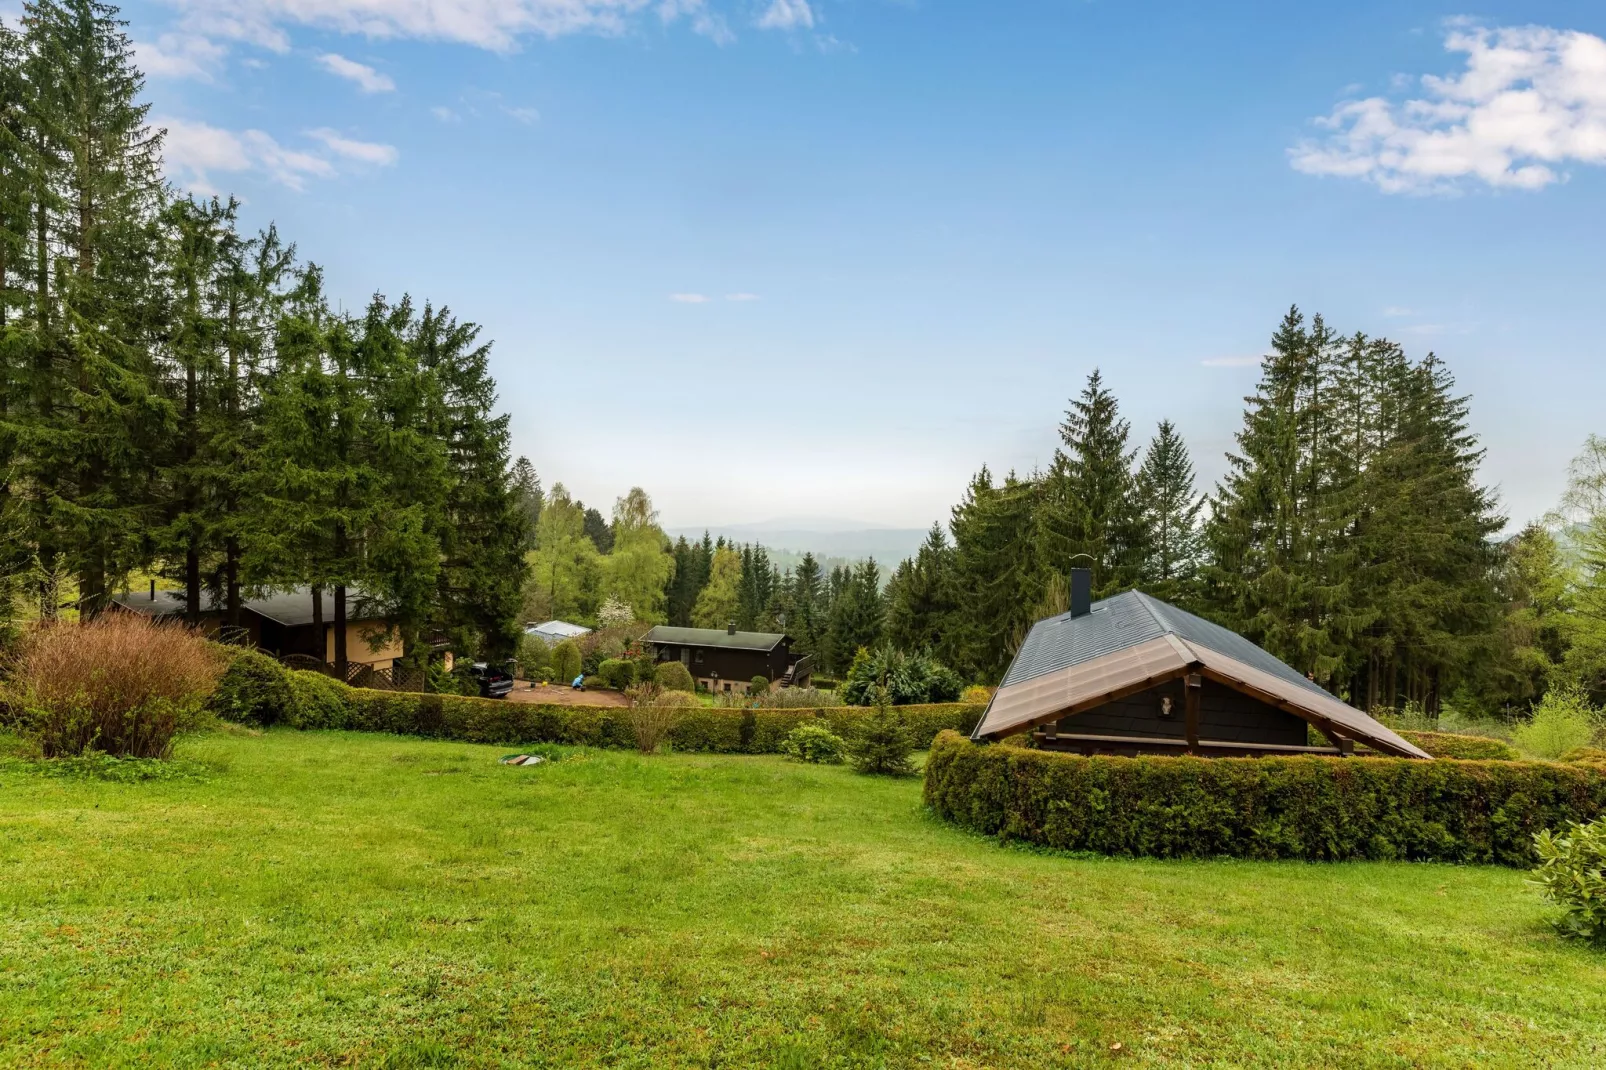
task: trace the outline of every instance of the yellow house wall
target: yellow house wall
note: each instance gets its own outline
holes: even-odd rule
[[[370,640],[384,634],[384,630],[357,623],[348,623],[346,631],[347,637],[347,656],[349,662],[370,665],[376,669],[389,668],[394,660],[403,656],[404,650],[399,634],[393,631],[376,650],[370,644]],[[333,663],[335,659],[335,629],[333,625],[326,625],[326,661]]]

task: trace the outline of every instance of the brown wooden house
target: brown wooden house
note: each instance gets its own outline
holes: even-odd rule
[[[725,630],[655,626],[643,638],[659,662],[678,660],[685,665],[698,684],[714,692],[747,692],[754,676],[762,676],[774,686],[806,686],[812,671],[812,658],[790,652],[791,638],[781,633],[738,631],[733,623]]]
[[[1073,570],[1071,612],[1037,622],[1029,633],[972,737],[987,741],[1031,730],[1041,747],[1090,754],[1190,753],[1203,755],[1348,754],[1359,744],[1386,755],[1426,759],[1428,755],[1365,713],[1345,703],[1247,639],[1227,629],[1134,590],[1093,604],[1087,570]],[[1325,742],[1312,743],[1310,728]]]

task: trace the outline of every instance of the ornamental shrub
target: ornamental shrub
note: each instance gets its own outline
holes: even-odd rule
[[[843,764],[847,751],[847,743],[823,724],[815,723],[798,724],[788,735],[782,745],[783,752],[794,760],[815,764]]]
[[[298,729],[343,729],[349,727],[351,696],[355,689],[321,672],[304,670],[292,670],[287,673],[292,702],[284,722]]]
[[[210,710],[224,720],[263,727],[289,722],[295,706],[295,697],[291,689],[290,671],[274,658],[255,650],[240,650],[232,656],[209,700]]]
[[[631,689],[628,693],[630,701],[629,718],[637,749],[644,754],[653,754],[668,737],[683,707],[678,700],[667,700],[663,691],[656,683],[646,683]]]
[[[684,692],[694,692],[696,688],[695,682],[688,668],[676,659],[658,664],[654,671],[654,680],[666,690]]]
[[[122,757],[166,758],[177,734],[195,725],[224,668],[217,649],[183,626],[116,611],[84,624],[62,622],[36,626],[24,632],[0,701],[6,720],[47,759],[96,752]]]
[[[1551,689],[1535,707],[1531,719],[1513,730],[1513,740],[1518,748],[1530,757],[1554,760],[1571,750],[1591,744],[1594,740],[1599,712],[1592,707],[1582,690],[1556,687]]]
[[[750,682],[748,695],[755,699],[762,697],[768,694],[770,687],[770,682],[767,677],[760,675],[755,675]]]
[[[582,659],[579,647],[571,638],[559,642],[552,650],[551,663],[555,679],[564,684],[569,684],[581,673]]]
[[[959,697],[961,702],[985,705],[991,701],[992,694],[988,688],[978,685],[972,685],[965,688]]]
[[[635,685],[635,667],[630,661],[612,657],[600,663],[597,674],[604,686],[622,691]]]
[[[1535,849],[1540,863],[1534,873],[1533,883],[1539,886],[1545,897],[1563,908],[1564,912],[1555,925],[1563,935],[1606,946],[1606,817],[1586,824],[1571,823],[1564,834],[1558,835],[1547,829],[1535,836]]]
[[[924,653],[910,655],[889,647],[872,652],[861,649],[856,655],[840,690],[843,700],[852,705],[873,706],[877,688],[884,688],[892,705],[900,705],[952,702],[959,699],[964,683],[958,674]]]
[[[938,816],[983,833],[1060,849],[1132,856],[1286,858],[1320,861],[1359,859],[1436,861],[1531,866],[1536,858],[1534,834],[1570,821],[1592,821],[1606,811],[1606,776],[1588,767],[1524,761],[1457,761],[1311,756],[1240,758],[1082,756],[1013,747],[976,745],[952,732],[943,732],[933,746],[925,771],[924,801]]]

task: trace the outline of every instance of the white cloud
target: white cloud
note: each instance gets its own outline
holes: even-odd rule
[[[759,295],[751,293],[740,292],[725,295],[725,300],[731,302],[755,302],[761,300]]]
[[[1466,179],[1501,188],[1537,189],[1565,178],[1564,164],[1606,164],[1606,40],[1590,34],[1536,26],[1488,28],[1460,21],[1452,23],[1444,43],[1447,51],[1466,55],[1465,70],[1451,77],[1422,76],[1422,96],[1401,101],[1378,97],[1345,101],[1314,123],[1326,133],[1289,149],[1291,166],[1305,173],[1364,179],[1386,192],[1450,192]]]
[[[390,77],[379,72],[373,67],[354,61],[335,53],[324,53],[317,57],[317,62],[329,72],[339,77],[355,83],[363,93],[393,92],[396,88],[395,82]]]
[[[436,106],[430,109],[430,113],[438,120],[445,123],[455,123],[461,121],[461,117],[451,108],[444,106]]]
[[[1383,309],[1383,315],[1390,317],[1402,317],[1416,315],[1415,311],[1409,308],[1400,306],[1388,306]]]
[[[211,81],[215,70],[227,54],[227,48],[201,35],[181,33],[162,33],[155,42],[134,42],[136,66],[147,76],[173,78],[194,78],[204,81]]]
[[[666,23],[685,18],[695,31],[720,42],[731,37],[721,17],[706,10],[705,0],[169,0],[184,12],[184,21],[197,32],[251,42],[281,53],[290,47],[286,26],[303,26],[380,39],[411,38],[465,43],[496,51],[513,51],[523,36],[553,37],[576,33],[623,34],[644,14],[654,13]]]
[[[400,155],[394,146],[379,143],[367,142],[350,139],[329,128],[318,128],[307,131],[308,136],[320,142],[330,151],[342,157],[362,163],[378,166],[389,166],[394,164]]]
[[[708,303],[710,299],[708,296],[698,293],[674,293],[669,295],[669,299],[674,302],[689,304],[699,304]]]
[[[770,4],[756,22],[757,26],[764,29],[774,29],[787,30],[812,28],[815,24],[814,14],[807,0],[771,0]]]
[[[1262,361],[1262,357],[1258,355],[1238,355],[1201,359],[1201,365],[1207,367],[1245,367],[1259,365]]]
[[[236,133],[201,122],[169,118],[152,119],[154,126],[166,128],[163,154],[166,171],[175,182],[203,195],[220,192],[211,180],[213,173],[261,171],[277,182],[297,190],[303,189],[305,177],[333,177],[336,171],[328,161],[309,153],[285,148],[269,135],[254,129]]]
[[[509,116],[521,123],[528,125],[538,121],[540,117],[539,111],[532,107],[524,107],[504,106],[502,110]]]

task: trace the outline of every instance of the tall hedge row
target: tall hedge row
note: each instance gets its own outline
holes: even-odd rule
[[[1310,756],[1238,758],[1080,756],[1008,746],[974,744],[955,732],[939,734],[925,768],[924,801],[940,817],[983,833],[1055,848],[1131,856],[1328,860],[1419,860],[1528,866],[1534,863],[1533,834],[1571,821],[1587,821],[1606,812],[1606,776],[1584,766],[1518,761],[1454,761]]]
[[[316,672],[287,670],[269,658],[248,654],[233,662],[219,690],[229,701],[214,704],[220,714],[265,725],[282,724],[305,729],[337,729],[381,732],[493,744],[551,743],[605,747],[631,747],[636,744],[626,708],[525,703],[449,695],[354,689]],[[724,753],[781,753],[785,737],[800,723],[824,723],[840,735],[848,735],[874,711],[857,707],[758,710],[688,707],[670,734],[676,750]],[[926,747],[941,730],[972,731],[985,707],[971,703],[897,707],[918,747]]]
[[[1450,758],[1466,760],[1520,760],[1522,755],[1513,747],[1501,739],[1442,732],[1400,730],[1396,733],[1436,758]]]

